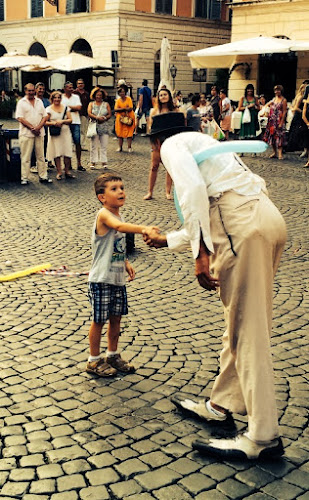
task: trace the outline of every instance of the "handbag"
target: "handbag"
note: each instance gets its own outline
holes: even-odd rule
[[[49,129],[50,136],[60,136],[61,132],[61,127],[55,126],[56,125],[51,125],[50,124]],[[63,120],[65,116],[67,109],[67,107],[66,106],[63,115],[61,119]]]
[[[93,120],[89,121],[86,135],[88,139],[89,138],[92,138],[97,135],[97,125],[96,121],[91,121]]]
[[[233,131],[236,130],[240,130],[241,126],[241,124],[242,112],[238,111],[234,111],[231,116],[231,128]]]
[[[225,134],[214,119],[213,119],[209,122],[208,123],[208,135],[219,141],[225,139]]]
[[[246,107],[243,113],[243,117],[242,122],[244,124],[250,123],[251,121],[251,115],[249,110],[248,107]]]
[[[127,126],[131,126],[133,124],[133,120],[128,114],[128,112],[125,112],[127,113],[123,116],[122,114],[120,117],[120,123],[121,123]]]

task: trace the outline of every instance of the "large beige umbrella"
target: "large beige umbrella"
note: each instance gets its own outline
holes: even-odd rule
[[[25,67],[30,65],[36,66],[38,65],[46,68],[47,63],[47,59],[40,56],[23,54],[16,52],[10,52],[12,53],[7,53],[0,57],[0,69],[6,70],[13,69],[17,69]]]
[[[230,68],[235,62],[238,56],[254,54],[279,53],[288,53],[294,41],[272,37],[266,37],[260,36],[211,47],[188,53],[192,68]]]
[[[161,43],[160,58],[160,81],[158,89],[160,89],[164,84],[170,91],[171,89],[170,76],[170,58],[171,48],[168,40],[166,36],[164,36]]]
[[[99,67],[100,65],[94,58],[73,52],[69,54],[50,61],[50,66],[54,69],[65,72],[77,71],[82,69]]]

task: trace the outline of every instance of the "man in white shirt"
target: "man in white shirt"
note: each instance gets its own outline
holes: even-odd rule
[[[29,178],[32,149],[35,148],[36,159],[40,183],[52,183],[52,180],[48,178],[46,165],[44,155],[44,135],[45,137],[44,125],[48,117],[42,101],[35,96],[35,88],[33,84],[29,83],[25,85],[25,97],[18,101],[16,109],[16,118],[19,122],[19,141],[21,156],[21,184],[25,185],[29,184]]]
[[[156,115],[153,120],[151,136],[152,145],[160,152],[161,160],[173,180],[184,222],[183,229],[164,235],[154,232],[144,235],[145,243],[156,247],[167,246],[173,251],[185,250],[190,245],[195,261],[195,273],[200,285],[208,291],[219,289],[219,294],[224,307],[226,330],[223,336],[223,348],[220,359],[220,373],[216,379],[208,402],[203,399],[197,402],[185,397],[173,399],[178,407],[208,421],[225,422],[230,412],[248,415],[248,432],[233,439],[211,439],[207,441],[194,441],[193,447],[203,453],[226,458],[242,458],[254,459],[266,456],[278,456],[284,452],[279,433],[270,345],[272,309],[273,280],[286,239],[285,223],[280,213],[268,198],[264,180],[250,171],[235,153],[219,153],[200,162],[197,155],[213,146],[220,148],[219,143],[209,136],[193,132],[185,132],[184,116],[179,113],[171,117],[167,114]]]
[[[72,82],[66,82],[64,86],[64,93],[62,96],[62,103],[71,113],[72,118],[72,122],[70,126],[73,142],[76,148],[77,168],[79,171],[83,171],[87,170],[81,165],[81,120],[79,111],[82,109],[81,101],[79,96],[73,93],[74,89]]]

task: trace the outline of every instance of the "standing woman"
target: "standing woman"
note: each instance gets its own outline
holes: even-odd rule
[[[179,112],[179,108],[174,104],[173,98],[171,92],[166,88],[162,88],[158,91],[157,98],[157,103],[156,107],[152,108],[150,112],[149,121],[149,128],[151,129],[154,115],[155,116],[162,113]],[[160,163],[160,152],[152,148],[151,155],[151,164],[149,176],[148,189],[148,193],[144,196],[143,200],[151,200],[153,196],[153,191],[156,181],[159,167]],[[167,171],[166,173],[166,197],[168,200],[172,200],[171,190],[172,184],[172,180]]]
[[[302,113],[302,117],[304,122],[307,127],[306,133],[305,136],[305,147],[307,151],[308,156],[308,160],[305,166],[303,167],[308,168],[309,168],[309,96],[306,97],[308,98],[304,100],[304,105]]]
[[[132,153],[132,140],[134,132],[135,126],[135,114],[133,110],[133,106],[132,99],[126,95],[128,91],[128,87],[122,83],[118,90],[119,97],[116,101],[114,111],[116,114],[115,129],[117,137],[118,137],[119,145],[117,152],[122,152],[123,143],[123,139],[127,137],[128,151],[130,153]],[[131,120],[131,124],[124,124],[121,120],[126,117]]]
[[[96,87],[91,91],[90,98],[93,101],[88,104],[88,115],[91,120],[96,121],[96,135],[91,138],[90,163],[91,163],[90,168],[95,169],[97,163],[101,162],[104,168],[107,164],[107,149],[109,129],[108,122],[112,115],[110,105],[106,102],[107,94],[103,88]]]
[[[232,109],[230,100],[227,96],[227,93],[225,89],[221,89],[220,92],[220,99],[219,103],[220,107],[220,113],[221,119],[220,124],[221,128],[225,135],[225,139],[228,140],[229,136],[229,132],[231,128],[231,119]]]
[[[67,179],[72,179],[76,177],[69,172],[71,164],[72,152],[72,138],[69,126],[72,122],[71,114],[61,102],[62,96],[61,92],[57,91],[53,91],[50,96],[51,105],[46,108],[48,119],[45,125],[48,127],[47,159],[51,162],[54,161],[57,169],[56,180],[62,180],[61,157],[64,157],[65,177]],[[51,127],[55,127],[60,128],[60,135],[51,135]]]
[[[263,140],[273,147],[273,152],[270,156],[270,158],[274,158],[278,157],[280,161],[283,159],[283,155],[282,155],[284,143],[285,135],[285,120],[287,112],[287,101],[283,95],[283,86],[277,84],[274,88],[275,97],[267,104],[270,108],[269,116],[265,134]]]
[[[254,87],[252,84],[248,84],[245,89],[244,97],[241,97],[239,104],[239,111],[242,111],[241,127],[239,135],[239,139],[251,139],[256,138],[256,133],[259,128],[258,117],[258,112],[260,109],[260,105],[258,99],[258,97],[254,95]],[[246,108],[249,110],[251,119],[249,123],[244,123],[243,121],[244,113]]]
[[[305,140],[306,134],[306,126],[303,120],[302,115],[304,104],[304,97],[306,85],[302,84],[299,88],[295,97],[292,104],[292,111],[294,115],[291,124],[289,132],[288,141],[286,151],[290,152],[297,151],[303,151],[304,147]]]

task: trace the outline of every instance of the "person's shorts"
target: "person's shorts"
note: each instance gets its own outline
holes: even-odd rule
[[[115,316],[122,316],[128,314],[127,294],[125,285],[123,286],[119,286],[102,283],[96,283],[90,282],[88,288],[88,296],[92,309],[92,318],[95,323],[104,323],[109,319],[110,315]]]
[[[143,113],[147,119],[148,118],[150,113],[150,109],[143,109],[142,111],[142,115]]]
[[[72,136],[73,142],[76,145],[80,144],[81,137],[80,132],[80,125],[78,124],[70,124],[70,128]]]

